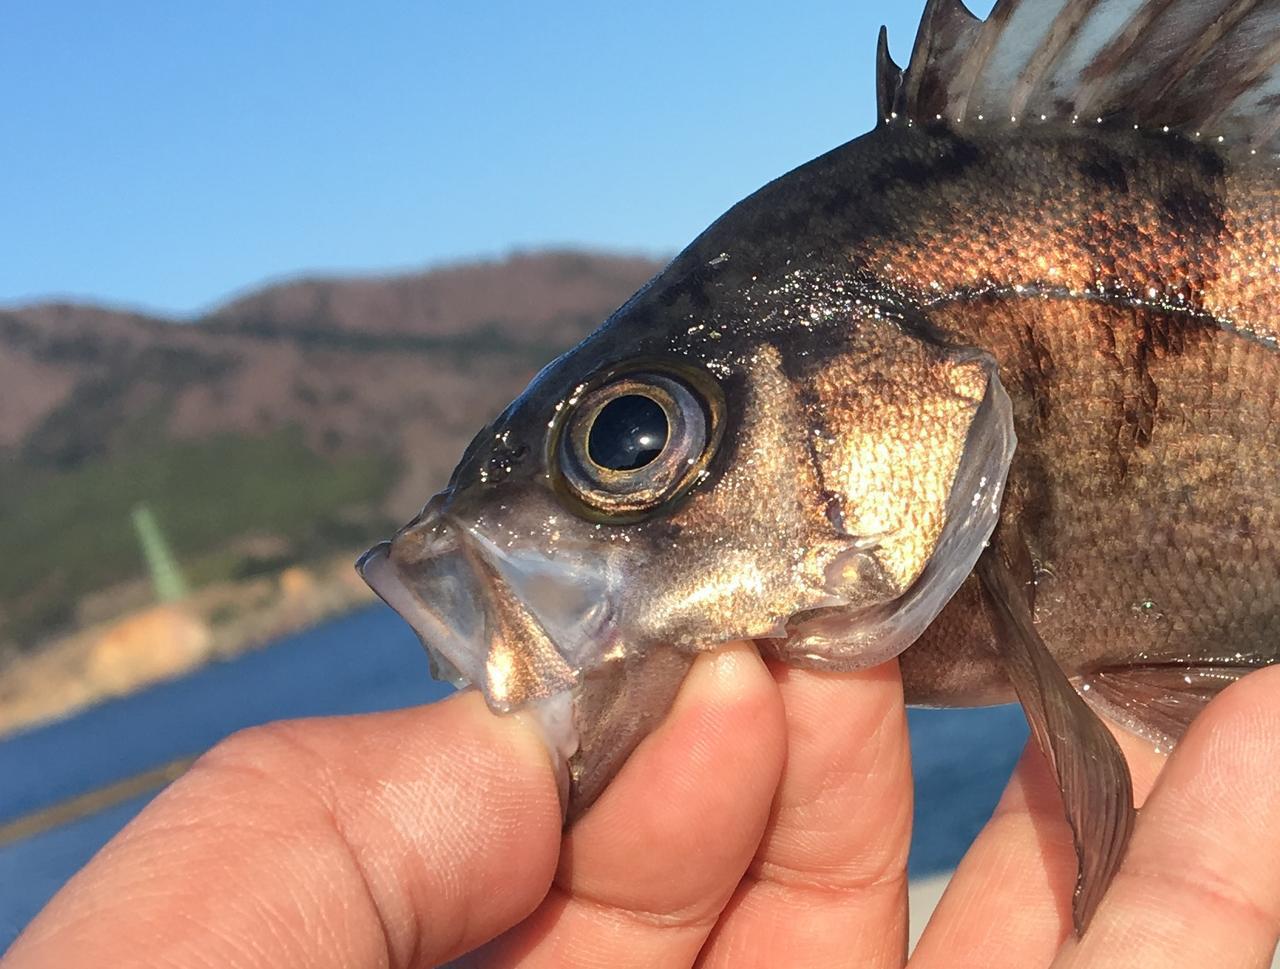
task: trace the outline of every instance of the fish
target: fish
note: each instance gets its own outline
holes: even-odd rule
[[[667,711],[695,655],[731,640],[754,640],[763,655],[804,669],[848,671],[898,658],[908,703],[960,707],[1019,701],[1059,785],[1078,860],[1072,918],[1082,933],[1124,855],[1134,821],[1131,777],[1108,720],[1168,750],[1223,687],[1278,658],[1280,633],[1280,3],[1275,0],[1002,0],[981,20],[956,0],[929,0],[906,69],[894,63],[882,28],[876,57],[876,128],[766,185],[720,217],[579,345],[555,360],[468,446],[448,484],[415,518],[358,562],[365,581],[419,633],[437,676],[481,691],[494,712],[526,711],[541,724],[558,756],[567,824],[583,814]]]

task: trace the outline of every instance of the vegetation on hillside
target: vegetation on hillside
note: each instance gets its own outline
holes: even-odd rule
[[[64,471],[13,465],[0,466],[0,490],[13,513],[0,516],[0,548],[21,552],[0,557],[0,594],[4,625],[0,638],[21,645],[37,641],[41,634],[73,622],[76,605],[85,594],[144,574],[145,566],[129,514],[137,503],[149,505],[191,578],[197,583],[237,577],[355,545],[391,525],[377,505],[395,478],[396,462],[388,456],[326,457],[309,448],[295,430],[257,437],[228,435],[197,442],[155,442],[118,454],[109,461],[88,462]],[[235,539],[258,536],[237,550]]]
[[[273,285],[239,297],[196,321],[173,321],[82,305],[53,303],[0,310],[0,605],[0,657],[37,649],[80,626],[109,621],[149,603],[144,561],[129,517],[135,505],[145,502],[157,518],[193,588],[349,553],[385,535],[440,487],[471,436],[512,398],[542,365],[591,331],[657,269],[648,259],[552,251],[387,278],[311,279]]]

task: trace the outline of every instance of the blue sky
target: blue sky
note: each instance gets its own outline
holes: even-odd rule
[[[729,205],[772,177],[868,129],[874,122],[873,52],[877,27],[887,22],[896,59],[905,63],[922,2],[877,3],[825,0],[788,5],[760,0],[616,2],[332,2],[317,0],[41,2],[7,3],[0,13],[0,195],[0,303],[58,295],[191,314],[262,280],[300,273],[388,271],[555,243],[655,252],[675,251]]]

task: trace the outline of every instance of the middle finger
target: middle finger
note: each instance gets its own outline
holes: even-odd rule
[[[787,719],[788,757],[766,833],[749,870],[707,944],[700,961],[703,966],[852,966],[873,968],[902,966],[906,945],[906,869],[912,810],[909,742],[897,661],[870,670],[843,674],[821,673],[773,665]]]

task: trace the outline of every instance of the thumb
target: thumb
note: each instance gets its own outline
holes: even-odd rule
[[[89,951],[98,965],[165,965],[273,966],[430,965],[452,958],[509,928],[535,908],[550,886],[559,849],[561,817],[554,772],[540,737],[522,718],[490,715],[479,695],[470,692],[429,707],[361,716],[281,722],[237,734],[205,755],[101,851],[43,911],[11,948],[4,969],[74,965]]]

